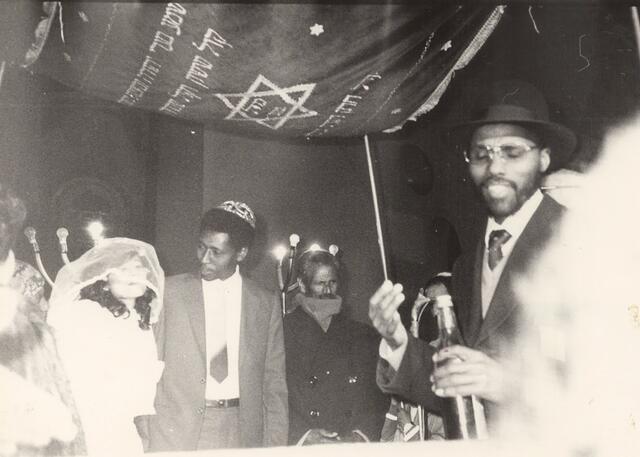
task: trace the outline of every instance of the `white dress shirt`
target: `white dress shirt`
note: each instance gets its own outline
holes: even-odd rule
[[[483,318],[485,317],[494,294],[496,287],[509,257],[518,239],[536,210],[542,201],[543,196],[540,190],[536,190],[532,195],[521,207],[517,212],[505,218],[501,224],[497,223],[493,217],[489,217],[485,233],[484,244],[485,248],[483,257],[481,285],[482,313]],[[490,269],[488,263],[488,257],[489,235],[496,230],[505,230],[512,236],[501,247],[503,256],[493,270]]]
[[[242,290],[242,278],[237,267],[235,273],[225,280],[202,281],[204,301],[206,342],[206,398],[211,400],[239,398],[239,345]],[[210,359],[222,349],[222,342],[209,336],[215,332],[216,326],[215,319],[222,315],[225,319],[226,340],[228,363],[228,376],[219,384],[211,375],[209,371]]]

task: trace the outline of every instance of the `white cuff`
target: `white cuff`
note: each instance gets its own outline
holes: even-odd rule
[[[385,339],[382,339],[379,348],[379,356],[388,362],[392,368],[396,371],[398,371],[406,350],[407,345],[407,341],[406,341],[396,349],[392,349],[388,344]]]

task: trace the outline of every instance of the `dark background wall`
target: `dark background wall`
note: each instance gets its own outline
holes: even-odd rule
[[[56,227],[67,226],[71,233],[69,240],[70,257],[74,258],[86,250],[89,240],[83,228],[87,219],[101,218],[108,228],[107,236],[123,235],[145,239],[152,237],[150,218],[153,214],[155,197],[154,176],[148,173],[153,156],[150,147],[149,115],[90,98],[22,72],[6,73],[0,92],[0,161],[0,180],[24,199],[28,209],[27,224],[36,228],[44,262],[52,277],[62,264],[57,248]],[[19,237],[16,252],[21,259],[32,260],[31,249],[24,237]]]
[[[195,125],[159,116],[154,118],[154,125],[152,142],[156,161],[152,170],[146,171],[155,177],[155,187],[156,193],[154,199],[156,210],[152,225],[152,233],[149,239],[157,248],[159,259],[167,275],[185,272],[194,267],[197,233],[203,206],[203,134],[201,126]]]
[[[269,251],[294,231],[302,236],[304,246],[313,241],[341,246],[346,273],[345,289],[350,315],[366,322],[366,301],[382,276],[362,138],[320,143],[282,139],[242,137],[207,127],[105,103],[11,66],[5,72],[0,89],[0,180],[15,189],[25,199],[30,213],[28,222],[37,228],[45,262],[52,274],[60,265],[54,230],[62,224],[70,228],[73,257],[88,246],[82,227],[88,217],[102,217],[110,228],[110,234],[136,237],[154,243],[168,275],[193,269],[198,219],[204,210],[229,198],[245,200],[258,212],[260,233],[247,273],[271,289],[275,287],[274,260]],[[639,73],[628,8],[557,6],[544,5],[532,8],[533,21],[527,7],[509,7],[496,31],[468,67],[458,72],[436,109],[394,134],[372,134],[370,138],[376,165],[391,276],[405,285],[409,298],[430,275],[448,268],[460,247],[469,248],[485,214],[469,181],[461,153],[441,135],[451,122],[466,117],[476,98],[492,80],[515,77],[531,81],[543,91],[551,104],[553,117],[574,129],[583,141],[578,157],[570,166],[580,170],[597,155],[597,145],[607,128],[637,110],[640,97]],[[32,261],[32,252],[23,237],[17,247],[18,257]]]
[[[258,237],[243,271],[272,290],[276,290],[275,260],[271,252],[277,244],[287,244],[290,233],[298,233],[302,239],[300,248],[305,249],[315,241],[326,248],[331,244],[338,244],[343,266],[343,293],[351,316],[366,323],[368,298],[383,278],[364,143],[360,140],[345,140],[321,144],[291,140],[253,139],[213,130],[203,131],[201,154],[196,148],[177,153],[190,138],[192,128],[185,123],[164,129],[158,142],[156,238],[155,242],[168,274],[180,273],[197,267],[195,256],[198,217],[201,213],[225,200],[232,199],[246,201],[258,216]],[[441,148],[428,148],[420,136],[414,141],[404,135],[375,135],[370,139],[374,157],[390,276],[404,283],[411,295],[434,273],[448,269],[456,254],[455,248],[449,248],[453,223],[464,235],[473,225],[468,221],[475,214],[459,184],[451,175],[436,172],[446,163],[447,154],[437,153]],[[415,174],[413,154],[424,154],[429,164],[436,164],[430,191],[427,195],[418,194],[406,177]],[[453,198],[466,202],[465,210],[458,212],[445,203]],[[452,226],[438,224],[439,219],[448,220]],[[416,143],[424,143],[419,150]]]
[[[338,143],[330,145],[316,145],[294,142],[253,140],[222,133],[206,132],[204,139],[204,171],[203,202],[206,209],[228,199],[239,199],[247,202],[259,216],[258,224],[259,238],[249,263],[252,277],[276,290],[275,261],[270,251],[278,244],[287,244],[290,233],[298,233],[302,240],[299,248],[303,250],[316,241],[326,249],[331,244],[337,244],[342,251],[342,260],[346,274],[343,292],[351,314],[365,321],[368,294],[383,277],[377,248],[372,201],[366,169],[366,160],[363,145],[359,142]]]

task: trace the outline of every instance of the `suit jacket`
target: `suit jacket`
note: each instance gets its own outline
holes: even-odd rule
[[[188,273],[167,278],[164,304],[159,321],[155,329],[159,358],[165,362],[164,372],[158,385],[155,403],[156,415],[148,417],[149,451],[196,450],[205,410],[206,358],[204,302],[200,275]],[[241,320],[239,347],[239,384],[240,398],[239,415],[240,441],[242,447],[276,446],[286,444],[288,429],[288,413],[284,347],[281,308],[275,296],[270,294],[249,279],[242,277]]]
[[[299,306],[284,318],[285,344],[287,360],[287,383],[289,390],[289,406],[290,420],[289,443],[294,445],[310,428],[321,428],[338,433],[344,439],[349,439],[352,431],[358,429],[371,440],[378,442],[389,400],[376,385],[375,376],[379,337],[372,328],[347,318],[341,314],[334,316],[326,334],[315,319]]]
[[[501,348],[511,346],[524,325],[521,301],[515,292],[514,285],[519,275],[525,273],[552,234],[556,224],[564,212],[564,208],[549,197],[545,196],[518,239],[509,257],[498,282],[485,318],[482,318],[481,293],[481,283],[482,265],[484,250],[484,232],[474,251],[462,255],[454,267],[452,280],[454,305],[462,334],[468,346],[481,351],[494,358],[501,358]],[[409,342],[402,362],[397,373],[383,359],[378,362],[378,383],[384,391],[397,394],[424,405],[427,409],[436,410],[440,409],[441,400],[432,393],[428,380],[433,368],[431,360],[434,349],[424,342],[409,336]],[[495,406],[485,402],[489,419]]]

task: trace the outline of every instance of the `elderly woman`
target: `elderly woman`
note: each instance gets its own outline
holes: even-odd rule
[[[156,321],[161,306],[164,282],[164,275],[152,246],[140,241],[123,238],[112,238],[101,241],[78,259],[63,267],[58,274],[52,291],[48,321],[56,332],[60,356],[67,371],[84,430],[88,454],[103,453],[114,455],[142,452],[143,446],[134,424],[135,416],[154,414],[153,403],[156,385],[164,365],[158,359],[151,325]]]

